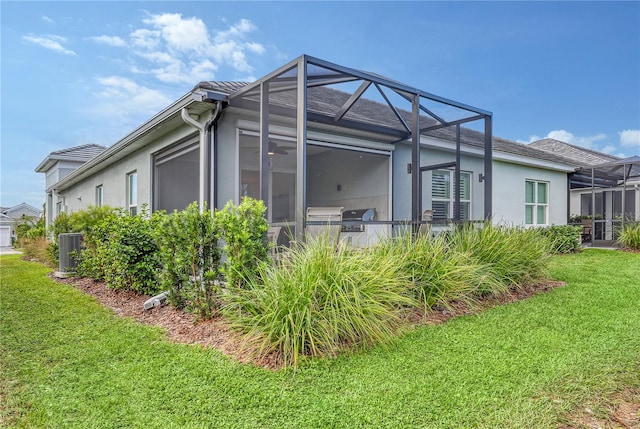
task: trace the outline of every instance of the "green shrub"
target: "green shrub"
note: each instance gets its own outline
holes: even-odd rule
[[[94,228],[101,224],[104,219],[111,218],[116,211],[115,209],[109,206],[96,206],[90,205],[86,209],[74,212],[69,216],[69,223],[71,230],[67,232],[81,232],[87,234],[92,232]]]
[[[138,215],[130,215],[126,210],[118,209],[104,217],[85,237],[85,243],[86,249],[81,253],[78,270],[79,274],[105,280],[109,288],[132,290],[140,293],[152,295],[161,291],[158,282],[157,274],[161,268],[158,248],[154,239],[154,231],[160,220],[162,214],[155,214],[149,218],[144,207]]]
[[[408,293],[425,307],[425,311],[436,305],[447,307],[452,300],[464,301],[471,305],[479,294],[489,292],[495,295],[505,292],[506,287],[493,276],[487,266],[481,263],[468,252],[461,252],[448,246],[445,235],[434,237],[424,234],[412,237],[410,233],[405,233],[400,236],[386,239],[373,250],[387,257],[392,255],[399,258],[401,272],[409,279],[408,288]]]
[[[225,243],[223,249],[227,259],[221,268],[230,287],[242,287],[249,283],[256,272],[257,266],[268,258],[266,238],[266,232],[268,228],[268,224],[265,218],[266,207],[262,201],[245,197],[238,206],[229,201],[222,210],[216,213],[215,218],[221,233],[221,237]]]
[[[621,230],[618,237],[618,242],[622,244],[626,248],[634,250],[640,250],[640,222],[627,221]]]
[[[69,215],[65,212],[62,212],[57,215],[50,228],[50,233],[52,237],[53,241],[57,242],[59,234],[73,232],[71,220]]]
[[[337,249],[328,239],[311,240],[287,252],[281,265],[263,263],[258,266],[258,276],[249,280],[250,287],[243,289],[238,288],[226,296],[225,316],[246,334],[247,341],[254,342],[260,353],[279,352],[283,357],[286,365],[297,366],[301,356],[318,356],[333,355],[346,346],[369,345],[387,341],[393,337],[400,324],[400,307],[414,304],[412,300],[403,294],[407,280],[398,269],[401,263],[400,255],[382,255],[369,249],[357,250],[341,246]]]
[[[540,238],[540,234],[536,229],[500,226],[494,226],[489,221],[480,226],[471,224],[459,227],[449,235],[450,246],[457,251],[471,255],[476,261],[487,266],[491,275],[505,286],[519,286],[529,281],[544,277],[547,271],[547,265],[551,254],[548,241]]]
[[[49,229],[48,234],[51,239],[48,251],[50,260],[50,262],[53,266],[57,266],[59,261],[59,251],[58,240],[60,234],[65,233],[73,232],[69,216],[65,212],[61,212],[56,217]]]
[[[218,246],[219,231],[212,212],[205,209],[201,214],[197,203],[193,203],[184,210],[165,216],[156,232],[156,238],[160,251],[160,259],[162,266],[160,277],[162,288],[169,291],[168,299],[171,304],[179,308],[183,308],[203,318],[209,318],[215,315],[220,307],[220,250]]]
[[[45,221],[42,217],[37,223],[24,234],[24,238],[29,239],[46,238],[46,230]]]
[[[46,237],[42,236],[43,237],[27,238],[23,238],[21,241],[21,249],[25,258],[31,260],[36,260],[50,267],[55,267],[53,258],[51,256],[51,247]]]
[[[539,229],[541,236],[548,240],[550,245],[550,249],[553,253],[558,254],[570,253],[579,251],[581,247],[581,242],[582,226],[566,225],[555,225]]]
[[[46,231],[45,218],[43,216],[37,219],[24,217],[14,223],[14,227],[18,244],[21,248],[22,241],[26,239],[29,240],[35,239],[41,237],[45,237]]]
[[[17,245],[22,249],[25,258],[39,261],[50,267],[54,267],[57,263],[57,255],[52,254],[53,248],[46,239],[46,233],[45,218],[41,217],[35,222],[27,220],[16,227],[18,241]]]
[[[86,243],[87,237],[91,235],[92,231],[106,219],[111,217],[116,211],[114,208],[107,206],[94,206],[90,205],[86,209],[68,214],[64,212],[58,214],[55,219],[49,230],[51,241],[49,252],[53,265],[58,266],[59,250],[58,245],[59,235],[65,233],[84,233]],[[78,258],[82,257],[78,254]]]

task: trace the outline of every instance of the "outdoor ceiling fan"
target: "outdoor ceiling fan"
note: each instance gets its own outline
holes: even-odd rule
[[[277,154],[282,155],[287,155],[289,150],[293,150],[297,149],[293,146],[280,146],[275,142],[271,140],[269,141],[268,154],[269,155],[273,155]],[[255,152],[255,153],[259,153],[259,150]]]

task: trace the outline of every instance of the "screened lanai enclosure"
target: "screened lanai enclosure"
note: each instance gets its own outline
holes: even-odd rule
[[[376,74],[353,69],[304,55],[260,79],[233,90],[224,101],[226,110],[239,112],[259,127],[242,126],[243,121],[238,119],[237,138],[238,177],[236,185],[238,197],[249,196],[263,200],[268,208],[267,217],[271,225],[285,228],[293,237],[302,238],[309,227],[329,224],[345,234],[367,230],[376,234],[387,233],[397,226],[410,225],[415,229],[435,216],[425,216],[425,210],[451,222],[473,219],[469,206],[471,176],[461,170],[461,146],[469,129],[475,127],[475,135],[482,135],[480,146],[475,142],[479,157],[482,192],[476,206],[479,220],[490,216],[492,209],[492,114],[487,111],[425,92]],[[448,140],[452,145],[442,150],[446,155],[431,159],[423,149],[428,137]],[[203,101],[220,99],[214,83],[202,82],[194,91]],[[430,181],[437,181],[443,193],[442,201],[432,197]]]
[[[640,221],[640,156],[634,156],[616,161],[580,168],[569,176],[571,199],[571,207],[575,212],[578,207],[583,226],[583,240],[590,242],[593,246],[603,245],[607,246],[616,243],[618,232],[625,222]]]

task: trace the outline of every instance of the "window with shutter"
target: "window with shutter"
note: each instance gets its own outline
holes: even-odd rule
[[[448,220],[453,218],[455,198],[455,173],[451,170],[434,170],[432,173],[432,211],[434,209],[433,220]],[[465,220],[469,220],[471,216],[471,172],[461,172],[460,179],[460,219]]]

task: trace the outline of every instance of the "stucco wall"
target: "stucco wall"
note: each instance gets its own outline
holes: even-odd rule
[[[46,187],[47,189],[55,184],[61,180],[69,174],[81,166],[84,162],[64,161],[57,161],[46,173]]]
[[[494,160],[493,167],[493,215],[494,223],[504,222],[515,225],[525,225],[525,180],[531,180],[544,181],[549,182],[549,224],[567,224],[567,177],[566,173],[503,162]]]
[[[195,129],[186,124],[160,137],[156,140],[106,168],[62,192],[60,196],[64,198],[67,213],[87,208],[90,205],[95,205],[95,191],[97,186],[103,185],[103,204],[114,207],[127,207],[127,175],[133,171],[137,171],[138,189],[138,208],[145,204],[151,207],[152,187],[152,158],[154,153],[188,137],[190,140],[197,141],[198,136],[193,134]]]
[[[409,144],[399,145],[394,152],[393,161],[394,165],[393,204],[395,220],[411,219],[411,174],[407,174],[407,164],[411,162],[411,148]],[[461,154],[461,171],[471,172],[471,219],[484,219],[484,184],[478,181],[478,174],[484,171],[482,158],[466,154]],[[448,152],[432,148],[424,147],[421,150],[421,165],[425,166],[455,161],[455,153]],[[431,208],[431,173],[426,171],[423,175],[423,186],[422,205],[423,209]]]

